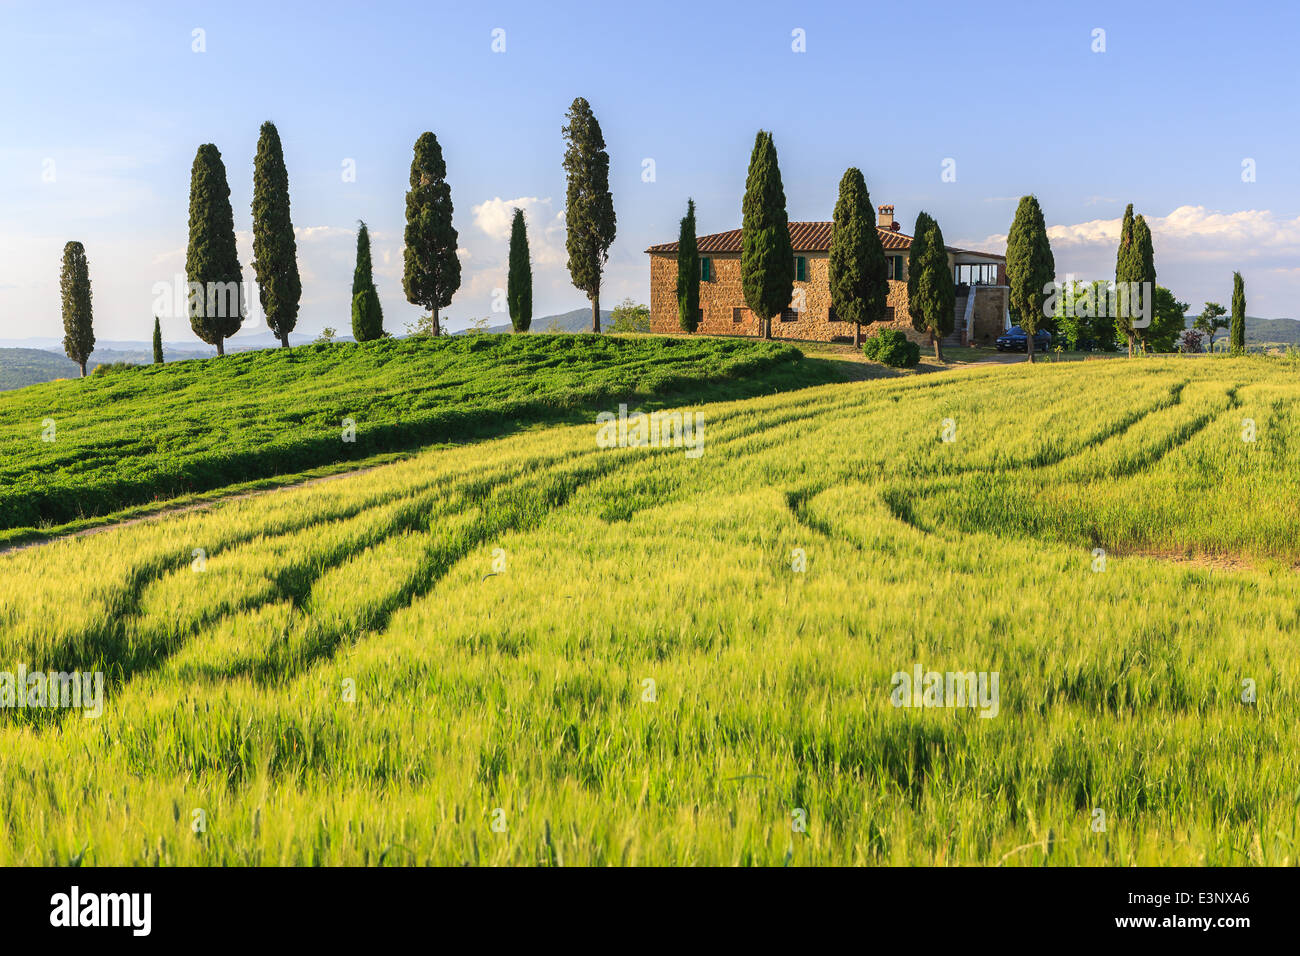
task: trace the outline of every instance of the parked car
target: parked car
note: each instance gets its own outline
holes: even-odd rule
[[[1013,326],[996,340],[996,347],[999,352],[1028,352],[1028,335],[1020,326]],[[1035,352],[1046,352],[1051,344],[1051,333],[1044,329],[1038,329],[1034,336],[1034,343]]]

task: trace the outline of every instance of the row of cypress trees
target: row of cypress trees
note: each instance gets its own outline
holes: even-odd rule
[[[224,341],[240,329],[246,310],[226,168],[217,146],[201,144],[192,163],[186,271],[190,325],[196,335],[224,355]],[[447,166],[435,134],[426,131],[416,140],[406,199],[403,286],[408,301],[429,311],[428,328],[434,336],[440,333],[440,315],[462,283]],[[592,306],[593,331],[600,332],[599,296],[604,269],[617,227],[608,178],[609,158],[601,130],[588,102],[580,97],[573,101],[561,131],[565,140],[567,264],[574,285],[588,296]],[[252,204],[254,268],[260,301],[269,327],[284,348],[297,321],[302,289],[291,212],[288,177],[277,128],[268,121],[261,126],[254,166],[254,191]],[[94,345],[90,280],[85,248],[78,242],[68,242],[64,251],[61,286],[66,351],[83,372]],[[351,309],[354,335],[360,342],[384,336],[382,310],[373,278],[368,227],[362,222],[358,231]],[[526,332],[532,319],[532,274],[523,210],[513,210],[507,302],[514,329]],[[155,316],[154,361],[162,362],[161,329]]]

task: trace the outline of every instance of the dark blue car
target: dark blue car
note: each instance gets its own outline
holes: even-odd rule
[[[1027,352],[1028,335],[1020,326],[1013,326],[995,341],[998,352]],[[1040,329],[1035,332],[1034,339],[1034,347],[1036,352],[1046,352],[1051,342],[1051,333],[1044,329]]]

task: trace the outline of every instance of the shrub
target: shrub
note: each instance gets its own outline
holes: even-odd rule
[[[91,374],[94,376],[101,376],[110,373],[140,367],[138,363],[134,363],[120,361],[111,363],[99,363],[93,370]]]
[[[901,331],[894,329],[884,329],[864,340],[862,349],[867,358],[895,368],[912,368],[918,364],[920,356],[920,347],[905,336]]]

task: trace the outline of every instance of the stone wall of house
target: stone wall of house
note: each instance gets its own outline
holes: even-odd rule
[[[1009,303],[1009,289],[1002,287],[977,286],[972,326],[971,339],[968,344],[976,346],[992,346],[997,338],[1004,331],[1006,311]]]
[[[830,297],[827,253],[807,254],[807,281],[794,283],[794,304],[801,306],[792,321],[785,321],[779,316],[772,318],[772,338],[811,341],[852,340],[854,328],[849,322],[829,322]],[[712,254],[712,279],[700,283],[700,302],[702,317],[697,331],[702,334],[757,336],[761,333],[758,320],[745,305],[741,283],[739,254]],[[650,254],[651,276],[650,315],[652,332],[663,334],[681,334],[676,297],[676,254]],[[894,320],[885,326],[899,329],[914,341],[925,343],[926,336],[913,330],[908,316],[906,282],[890,280],[888,304],[893,310]],[[882,325],[874,325],[863,331],[879,329]]]

